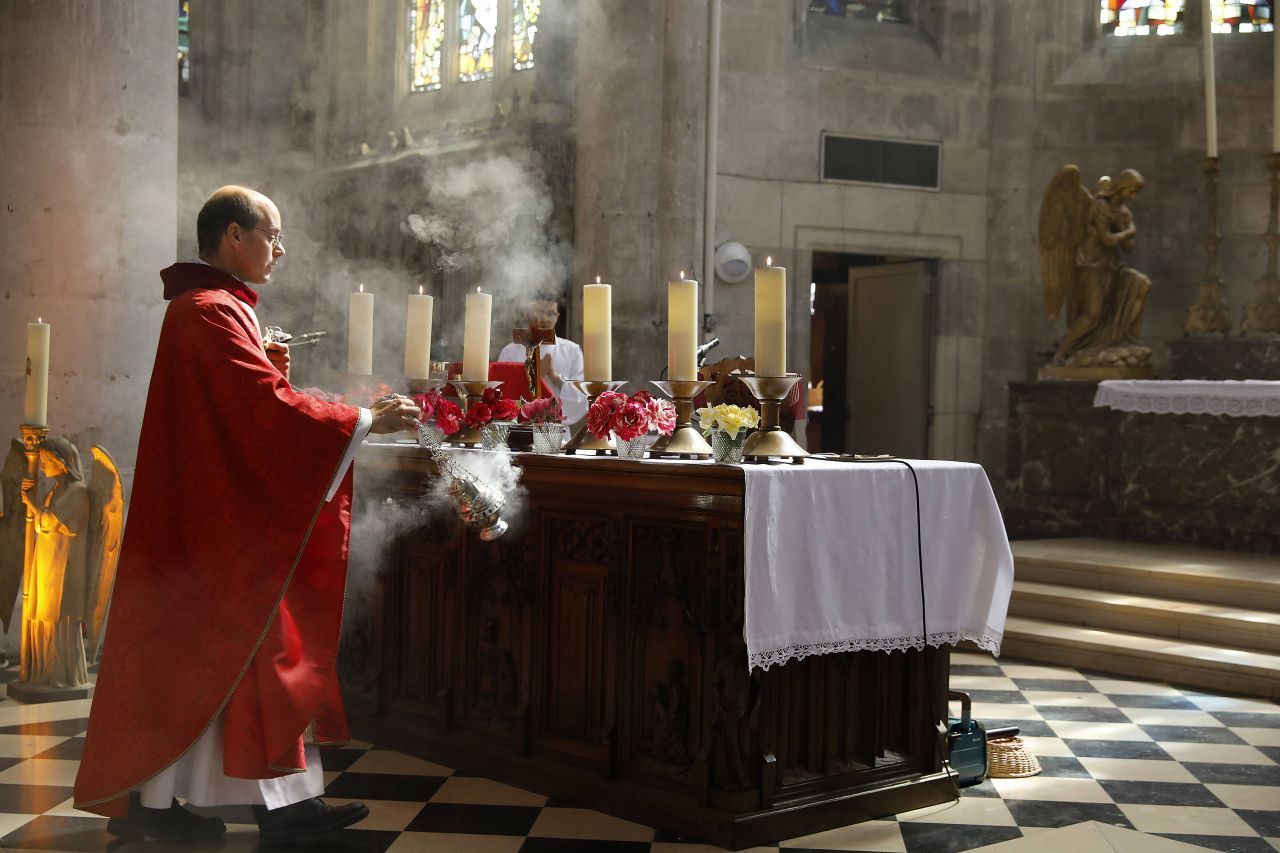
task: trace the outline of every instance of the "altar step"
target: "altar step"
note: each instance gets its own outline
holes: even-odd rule
[[[1016,578],[1002,650],[1005,655],[1125,675],[1157,678],[1176,684],[1280,699],[1280,558],[1175,546],[1160,546],[1087,539],[1063,539],[1013,542]]]

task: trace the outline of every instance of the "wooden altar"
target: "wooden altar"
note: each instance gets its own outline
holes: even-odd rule
[[[735,850],[947,801],[954,795],[934,721],[945,717],[948,651],[824,655],[748,674],[742,631],[744,480],[736,467],[520,454],[524,494],[506,535],[488,544],[463,525],[451,506],[437,507],[374,554],[356,529],[352,565],[376,563],[382,571],[370,594],[349,596],[340,669],[355,735],[454,767]],[[437,475],[430,457],[414,445],[368,444],[357,461],[357,511],[381,504],[402,514],[428,491]]]

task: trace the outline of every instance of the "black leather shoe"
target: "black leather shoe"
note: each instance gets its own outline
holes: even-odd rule
[[[252,807],[259,827],[260,839],[265,842],[281,842],[329,832],[347,827],[364,819],[370,814],[368,809],[363,803],[350,803],[339,806],[330,806],[318,797],[271,810],[259,805]]]
[[[157,809],[142,807],[139,793],[133,792],[130,796],[128,815],[122,818],[111,818],[107,825],[108,832],[117,836],[129,838],[149,837],[157,840],[185,842],[212,840],[222,837],[225,833],[225,824],[220,818],[200,816],[181,806],[175,798],[167,809]]]

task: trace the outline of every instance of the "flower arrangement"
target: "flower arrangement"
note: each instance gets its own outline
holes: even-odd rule
[[[495,387],[485,389],[480,400],[472,404],[468,408],[463,421],[468,427],[477,428],[491,422],[514,422],[519,415],[520,407],[516,402],[505,398],[500,389]]]
[[[419,419],[421,424],[429,424],[434,423],[442,432],[444,436],[449,436],[458,432],[463,422],[461,410],[457,403],[443,396],[437,391],[433,391],[427,394],[416,395],[412,398],[422,411]]]
[[[519,422],[530,424],[560,424],[563,420],[563,413],[559,399],[552,397],[547,397],[528,400],[521,400],[519,407]]]
[[[676,420],[675,406],[668,400],[654,397],[643,390],[631,395],[606,390],[598,396],[587,411],[587,427],[590,433],[598,439],[605,439],[611,431],[622,441],[629,441],[654,430],[665,435],[670,434],[674,428]]]
[[[736,439],[739,431],[744,429],[751,430],[758,427],[760,420],[758,411],[754,407],[729,404],[720,404],[715,406],[698,408],[697,413],[703,434],[708,437],[717,431],[726,433],[730,439]]]

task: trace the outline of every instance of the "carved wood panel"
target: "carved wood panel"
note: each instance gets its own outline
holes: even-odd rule
[[[556,560],[551,567],[549,638],[550,685],[547,697],[547,731],[552,735],[593,743],[600,736],[604,715],[604,688],[607,662],[605,644],[605,583],[609,568],[606,564]]]
[[[389,620],[388,654],[396,677],[391,682],[388,700],[392,706],[403,705],[438,718],[446,716],[454,671],[459,614],[456,604],[456,553],[444,548],[425,548],[409,546],[402,551],[402,561],[391,582],[396,618]]]

